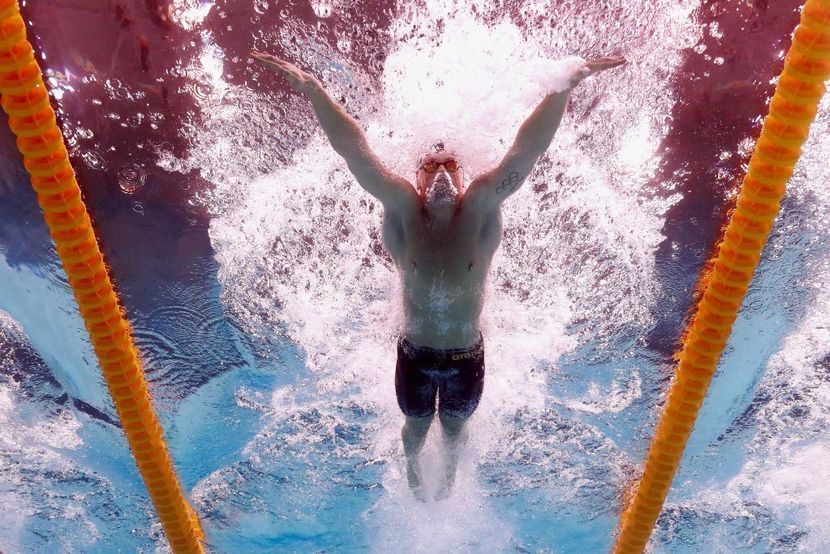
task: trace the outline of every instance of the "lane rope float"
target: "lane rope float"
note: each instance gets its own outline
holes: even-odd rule
[[[0,0],[0,102],[9,119],[9,126],[17,138],[16,142],[53,240],[71,286],[133,455],[171,546],[176,553],[204,553],[204,534],[196,512],[185,498],[174,469],[161,427],[153,410],[151,399],[129,324],[112,285],[81,194],[55,114],[51,106],[41,70],[34,57],[34,50],[27,38],[18,0]]]
[[[805,4],[764,122],[735,206],[715,251],[714,264],[701,278],[699,288],[703,293],[696,312],[683,335],[676,371],[646,459],[644,471],[632,497],[622,515],[613,552],[620,554],[643,552],[662,508],[711,380],[721,356],[776,217],[790,178],[825,90],[824,81],[830,77],[830,0],[808,0]]]

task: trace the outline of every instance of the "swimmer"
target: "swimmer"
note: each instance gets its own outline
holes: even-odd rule
[[[484,386],[484,340],[479,325],[486,276],[502,235],[501,207],[505,199],[519,190],[537,161],[548,148],[565,111],[569,92],[586,77],[625,64],[623,57],[605,57],[585,62],[574,72],[565,91],[547,94],[520,128],[512,146],[496,167],[474,178],[465,190],[461,157],[439,143],[416,164],[414,183],[393,173],[373,153],[359,124],[327,93],[318,79],[290,63],[270,54],[251,52],[251,58],[286,79],[290,87],[308,98],[334,150],[343,157],[358,183],[382,203],[384,210],[382,228],[384,245],[396,264],[404,286],[404,328],[398,338],[395,383],[398,404],[406,419],[401,431],[409,484],[417,500],[427,500],[418,459],[436,410],[436,398],[447,459],[436,500],[448,497],[455,479],[459,449],[467,442],[466,421],[477,408]]]

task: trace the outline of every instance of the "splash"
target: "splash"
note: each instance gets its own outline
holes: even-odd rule
[[[561,60],[550,59],[551,54],[523,38],[518,27],[508,22],[500,22],[492,27],[463,15],[451,15],[441,20],[442,32],[434,27],[419,28],[416,23],[424,14],[413,14],[398,20],[391,30],[397,41],[386,60],[382,82],[384,112],[375,125],[370,125],[368,135],[380,154],[400,174],[413,177],[417,159],[439,142],[459,155],[468,178],[488,169],[497,163],[510,145],[523,118],[527,116],[546,93],[564,90],[583,59],[572,55]]]

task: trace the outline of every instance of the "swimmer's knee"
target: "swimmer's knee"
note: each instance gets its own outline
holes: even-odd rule
[[[453,429],[461,429],[472,414],[472,411],[465,411],[461,412],[457,411],[449,412],[451,411],[439,411],[439,418],[443,426]]]
[[[426,414],[405,414],[406,420],[406,424],[412,427],[419,428],[428,427],[431,423],[434,418],[434,412]]]

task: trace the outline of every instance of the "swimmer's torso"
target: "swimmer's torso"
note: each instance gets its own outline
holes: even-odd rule
[[[488,214],[481,214],[465,208],[462,200],[462,208],[456,213],[447,238],[436,237],[427,226],[426,214],[419,210],[410,214],[384,213],[383,228],[384,244],[398,267],[403,284],[404,336],[416,345],[447,349],[471,346],[479,340],[479,318],[482,310],[485,280],[494,254],[500,242],[502,234],[502,221],[499,208]]]

